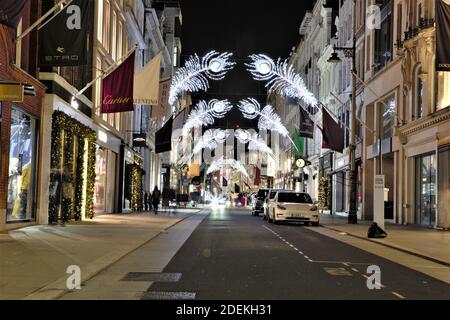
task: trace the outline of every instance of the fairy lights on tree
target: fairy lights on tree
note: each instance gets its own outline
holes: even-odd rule
[[[217,100],[215,99],[208,102],[202,100],[198,103],[194,109],[190,114],[182,130],[183,135],[187,135],[191,129],[201,127],[205,125],[210,125],[214,124],[216,118],[223,118],[233,107],[228,100]]]
[[[197,55],[191,56],[183,67],[178,70],[173,78],[169,94],[169,103],[172,107],[176,102],[179,96],[184,92],[193,92],[206,91],[210,88],[209,80],[222,80],[228,71],[234,68],[235,62],[229,61],[233,53],[220,53],[212,50],[200,59]]]
[[[284,96],[294,98],[303,101],[306,105],[313,106],[317,106],[318,102],[313,93],[308,90],[302,78],[288,61],[279,59],[275,63],[269,56],[262,54],[250,56],[252,63],[246,65],[255,80],[260,81],[267,81],[266,86],[269,93],[278,92]]]

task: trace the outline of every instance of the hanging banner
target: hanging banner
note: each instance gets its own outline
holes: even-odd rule
[[[135,56],[135,52],[133,52],[124,62],[106,77],[103,80],[102,104],[101,109],[101,113],[113,113],[133,111],[133,94],[134,78]]]
[[[155,106],[159,103],[160,76],[161,64],[161,53],[159,53],[141,70],[136,74],[134,81],[134,100],[135,104],[139,104]]]
[[[313,139],[314,137],[314,123],[311,119],[306,111],[301,107],[299,107],[300,109],[300,116],[299,133],[300,137],[309,138]]]
[[[57,66],[77,66],[86,65],[88,61],[88,53],[87,38],[90,30],[91,14],[91,10],[93,2],[89,0],[73,0],[71,4],[66,7],[54,17],[41,29],[39,34],[40,40],[40,66],[52,67]]]
[[[450,47],[449,43],[450,39],[450,2],[447,3],[442,0],[437,0],[436,3],[436,71],[443,71],[450,72]]]
[[[0,23],[9,27],[16,28],[21,18],[24,7],[28,0],[0,0]]]
[[[172,133],[173,117],[171,117],[160,130],[156,133],[155,138],[155,153],[158,154],[170,151],[172,150],[172,143],[171,139]]]
[[[344,139],[345,133],[344,129],[340,127],[338,123],[336,123],[330,114],[322,107],[323,121],[323,126],[322,130],[323,136],[323,142],[332,150],[343,154],[344,146]]]
[[[159,84],[159,99],[158,104],[154,107],[152,107],[152,118],[154,119],[158,119],[167,116],[169,108],[169,104],[168,102],[171,83],[171,79],[166,79],[168,80],[161,81]]]

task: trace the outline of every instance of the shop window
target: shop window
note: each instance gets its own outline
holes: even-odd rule
[[[13,107],[11,111],[11,127],[9,157],[8,178],[7,211],[7,222],[24,221],[31,221],[35,219],[35,189],[36,167],[36,142],[38,134],[37,129],[36,120],[19,110]]]
[[[106,210],[106,197],[107,175],[107,159],[108,153],[106,149],[101,148],[97,148],[96,155],[96,163],[95,170],[96,176],[95,183],[94,204],[96,213],[104,213]]]
[[[396,114],[396,104],[395,95],[390,96],[390,97],[379,103],[379,108],[382,112],[381,113],[381,118],[380,129],[382,133],[382,139],[390,138],[393,137],[395,124]]]
[[[417,223],[423,225],[433,227],[436,221],[437,179],[437,163],[435,154],[431,154],[416,158],[416,202],[416,215]]]

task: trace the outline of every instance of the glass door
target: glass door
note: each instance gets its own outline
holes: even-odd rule
[[[418,224],[426,226],[434,227],[436,220],[436,172],[437,174],[436,165],[436,154],[431,154],[429,155],[423,156],[416,159],[416,177],[417,181],[416,186],[416,212]]]

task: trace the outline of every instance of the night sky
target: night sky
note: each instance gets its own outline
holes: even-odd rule
[[[201,99],[229,99],[233,104],[246,97],[254,97],[264,104],[266,97],[266,91],[262,83],[254,81],[246,70],[244,63],[248,61],[248,55],[255,53],[265,53],[275,59],[279,57],[287,58],[293,46],[297,44],[299,40],[298,30],[305,11],[312,8],[314,0],[280,0],[274,1],[252,0],[181,0],[183,20],[182,33],[182,65],[187,57],[195,53],[201,56],[211,50],[234,52],[234,58],[238,64],[235,69],[229,72],[224,80],[211,83],[211,89],[205,94],[197,94],[193,96],[194,103]],[[223,121],[217,122],[217,126],[232,128],[237,122],[243,127],[252,127],[252,123],[244,121],[236,108]]]

